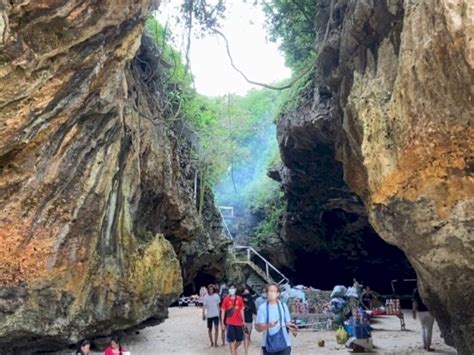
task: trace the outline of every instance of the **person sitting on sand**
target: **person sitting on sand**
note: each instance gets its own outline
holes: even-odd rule
[[[237,290],[235,286],[231,285],[229,288],[229,296],[223,300],[221,308],[221,320],[226,320],[221,325],[221,327],[226,326],[227,340],[229,342],[231,355],[237,355],[237,350],[244,339],[244,305],[242,297],[241,297],[236,294]]]
[[[104,355],[114,355],[118,354],[121,355],[125,355],[125,353],[129,354],[124,346],[121,344],[120,339],[118,336],[115,335],[111,337],[110,346],[105,349]]]
[[[211,345],[217,347],[219,322],[219,317],[220,299],[219,295],[215,291],[215,286],[211,284],[208,287],[208,295],[205,296],[203,302],[203,319],[206,320],[207,318],[207,323],[208,333]],[[212,336],[212,328],[214,325],[214,339]]]
[[[89,355],[90,353],[90,341],[87,340],[83,340],[79,345],[75,355]]]

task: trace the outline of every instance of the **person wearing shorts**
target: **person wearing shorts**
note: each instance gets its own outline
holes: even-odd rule
[[[220,299],[219,295],[215,291],[215,285],[208,285],[208,295],[204,296],[203,303],[203,320],[207,320],[207,325],[209,338],[211,347],[215,346],[216,347],[218,346],[217,342],[218,338],[219,318],[219,309]],[[214,338],[212,335],[212,329],[214,326]]]
[[[233,285],[229,287],[229,296],[223,300],[221,308],[221,319],[226,321],[221,326],[226,326],[227,336],[227,340],[229,343],[231,355],[237,355],[237,350],[244,339],[244,305],[242,297],[236,295],[236,289]]]
[[[251,335],[253,327],[253,324],[255,320],[257,312],[254,301],[251,294],[250,295],[250,290],[246,287],[244,290],[242,298],[244,302],[244,345],[247,352],[250,345],[251,339]]]
[[[224,290],[223,288],[220,296],[221,300],[221,301],[219,305],[219,309],[221,309],[223,301],[229,294],[228,288],[224,288]],[[225,325],[223,328],[221,325],[221,332],[222,346],[225,346],[225,338],[226,332]],[[220,316],[219,318],[220,322],[220,324],[226,324],[226,320],[224,316],[223,320]]]

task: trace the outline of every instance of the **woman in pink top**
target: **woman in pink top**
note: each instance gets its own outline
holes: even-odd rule
[[[125,353],[129,354],[125,348],[125,347],[121,345],[119,336],[112,336],[110,344],[110,346],[105,349],[104,355],[117,355],[115,354],[124,355]]]

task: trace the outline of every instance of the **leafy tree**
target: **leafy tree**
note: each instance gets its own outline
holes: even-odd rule
[[[302,62],[306,61],[308,57],[314,56],[315,27],[314,23],[316,12],[317,0],[265,0],[263,3],[263,8],[266,15],[266,20],[271,40],[275,41],[281,40],[280,48],[285,53],[287,65],[294,69],[299,69]]]

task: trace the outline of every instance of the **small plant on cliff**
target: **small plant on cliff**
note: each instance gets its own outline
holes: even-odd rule
[[[278,236],[280,222],[282,217],[286,210],[286,200],[282,191],[278,189],[279,190],[273,190],[271,195],[266,198],[264,203],[260,206],[265,214],[264,220],[256,227],[253,242],[251,243],[257,246],[262,243]]]
[[[255,215],[262,215],[263,219],[256,227],[252,242],[257,247],[269,239],[277,237],[279,230],[279,226],[281,218],[286,210],[286,199],[279,183],[262,174],[250,185],[246,188],[245,195],[247,204]],[[273,146],[266,158],[265,169],[276,169],[282,164],[277,146]]]

